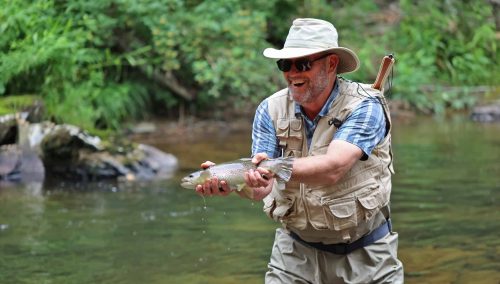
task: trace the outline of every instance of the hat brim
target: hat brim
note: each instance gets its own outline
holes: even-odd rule
[[[339,56],[339,64],[337,68],[337,72],[338,74],[354,72],[359,68],[360,64],[359,60],[356,54],[351,50],[347,48],[341,47],[333,47],[335,48],[322,49],[300,48],[284,48],[279,50],[272,48],[267,48],[262,52],[265,57],[276,59],[288,59],[297,58],[319,53],[333,53]]]

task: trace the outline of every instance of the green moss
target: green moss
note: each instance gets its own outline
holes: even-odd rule
[[[9,96],[0,98],[0,115],[2,115],[19,112],[29,107],[34,105],[38,101],[42,99],[36,95],[19,95],[17,96]]]

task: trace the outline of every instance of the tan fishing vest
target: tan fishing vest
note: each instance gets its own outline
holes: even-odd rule
[[[333,185],[311,186],[303,183],[289,182],[284,190],[279,190],[276,182],[272,191],[264,200],[264,210],[268,216],[282,223],[286,229],[293,231],[303,239],[310,242],[322,242],[326,244],[353,242],[385,222],[385,217],[379,210],[388,204],[391,191],[392,156],[390,128],[391,124],[388,106],[382,93],[369,85],[352,82],[338,78],[339,94],[335,99],[327,115],[321,118],[313,135],[310,149],[308,149],[303,119],[295,116],[295,105],[288,93],[288,89],[284,89],[272,95],[268,101],[268,109],[274,125],[279,143],[284,152],[284,156],[304,157],[325,154],[340,124],[344,122],[350,113],[365,99],[370,96],[377,100],[382,104],[386,117],[387,135],[374,149],[366,161],[358,161],[342,179]]]

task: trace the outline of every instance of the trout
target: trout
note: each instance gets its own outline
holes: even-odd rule
[[[266,159],[256,165],[251,162],[252,158],[244,158],[215,165],[206,169],[194,172],[182,179],[181,186],[188,189],[195,189],[196,185],[202,184],[207,180],[217,176],[219,181],[223,180],[226,181],[231,189],[239,191],[244,191],[247,196],[252,196],[251,189],[246,187],[244,176],[245,172],[251,169],[255,169],[259,167],[263,168],[273,173],[278,178],[278,184],[283,184],[290,179],[292,171],[293,161],[293,157],[288,157],[286,158]]]

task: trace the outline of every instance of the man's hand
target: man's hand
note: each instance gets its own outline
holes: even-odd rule
[[[196,192],[201,195],[206,196],[212,196],[214,195],[225,196],[229,195],[232,191],[225,180],[219,181],[217,177],[213,177],[215,178],[208,179],[202,184],[196,186]],[[216,164],[210,161],[205,162],[201,164],[201,169],[206,169]]]
[[[273,173],[263,168],[258,167],[256,170],[251,169],[245,173],[245,180],[246,184],[253,192],[251,197],[239,192],[238,193],[240,196],[257,200],[261,200],[271,192],[273,183]],[[268,159],[267,154],[263,153],[258,153],[252,158],[252,162],[257,166],[259,165],[261,161]]]
[[[273,177],[273,173],[263,168],[258,167],[256,170],[251,169],[245,173],[245,181],[248,186],[254,188],[263,187],[267,187],[271,181],[269,180]],[[267,154],[263,153],[257,153],[252,159],[252,163],[257,166],[264,160],[268,159]]]

